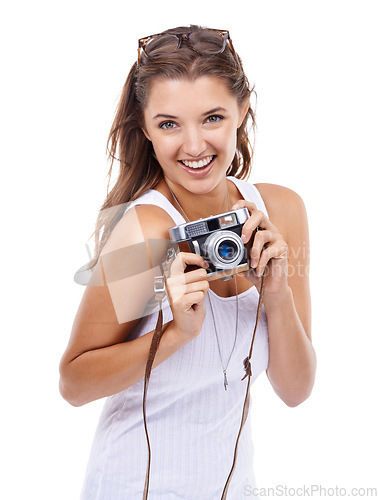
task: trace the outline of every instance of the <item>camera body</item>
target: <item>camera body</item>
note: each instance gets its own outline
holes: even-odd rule
[[[207,279],[210,281],[220,278],[224,280],[230,279],[233,275],[249,269],[249,254],[248,249],[252,245],[254,234],[246,246],[241,239],[242,229],[243,225],[249,217],[249,211],[245,208],[235,209],[228,212],[186,223],[173,227],[169,230],[172,243],[177,244],[179,251],[196,253],[200,255],[210,264],[206,270],[208,274]],[[188,266],[185,271],[189,271],[198,267],[196,266]]]

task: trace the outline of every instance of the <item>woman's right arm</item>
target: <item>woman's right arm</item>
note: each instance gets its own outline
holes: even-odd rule
[[[87,286],[74,321],[69,343],[60,363],[60,391],[64,399],[74,406],[80,406],[97,399],[115,394],[131,386],[144,376],[153,331],[129,342],[124,342],[138,323],[147,303],[153,295],[153,278],[161,273],[158,265],[153,264],[162,261],[168,244],[168,228],[175,224],[167,213],[157,207],[142,206],[129,211],[116,226],[102,253],[104,285],[100,286]],[[167,288],[174,319],[163,327],[163,335],[154,361],[153,368],[160,364],[200,333],[204,317],[204,301],[208,288],[205,269],[183,273],[187,263],[204,267],[204,260],[198,255],[180,252],[173,262],[171,275],[167,282]],[[144,245],[147,251],[149,264],[143,272],[134,273],[132,268],[128,272],[120,256],[128,255],[131,263],[133,250],[137,252],[135,263],[142,256]],[[120,280],[114,278],[117,266]],[[110,283],[107,276],[113,276]]]

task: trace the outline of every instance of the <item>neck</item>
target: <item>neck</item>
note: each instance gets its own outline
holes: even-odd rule
[[[230,207],[229,203],[226,177],[210,192],[206,193],[195,193],[191,192],[179,185],[172,183],[169,179],[165,181],[167,187],[166,194],[171,203],[181,212],[180,207],[181,207],[188,219],[191,221],[229,211]],[[172,191],[177,200],[177,202],[172,195],[171,192]]]

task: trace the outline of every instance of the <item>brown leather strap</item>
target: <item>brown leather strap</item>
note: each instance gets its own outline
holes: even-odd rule
[[[262,308],[265,283],[265,269],[261,282],[260,293],[254,329],[249,353],[248,357],[243,362],[246,373],[242,380],[248,377],[246,392],[242,414],[241,422],[235,446],[233,463],[222,494],[221,500],[225,500],[235,467],[236,463],[238,446],[241,433],[248,416],[250,396],[250,384],[252,373],[251,365],[250,361],[252,357],[253,347],[258,324]],[[146,416],[146,403],[147,391],[153,363],[160,341],[162,334],[162,324],[163,320],[162,307],[162,302],[159,300],[159,313],[155,331],[152,339],[145,372],[143,400],[143,415],[144,425],[148,449],[148,458],[143,497],[143,500],[147,500],[149,485],[149,481],[151,457],[151,451],[147,427]]]
[[[146,400],[149,381],[153,363],[161,338],[162,334],[163,313],[162,312],[162,301],[159,301],[159,309],[158,318],[154,334],[153,335],[150,347],[150,349],[146,366],[144,382],[143,405],[143,415],[144,425],[148,449],[148,459],[143,496],[143,500],[147,500],[149,484],[150,465],[151,459],[151,451],[147,427],[146,416]]]

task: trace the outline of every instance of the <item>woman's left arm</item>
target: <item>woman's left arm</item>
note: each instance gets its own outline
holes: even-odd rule
[[[305,206],[299,195],[293,191],[281,186],[264,184],[259,186],[260,192],[269,190],[271,195],[263,197],[270,216],[270,220],[252,203],[246,200],[239,200],[232,208],[246,207],[251,215],[243,227],[243,233],[246,237],[244,242],[248,243],[254,230],[258,225],[251,250],[251,269],[243,274],[260,290],[262,273],[265,268],[265,286],[263,303],[267,317],[269,341],[269,360],[267,375],[277,395],[290,407],[297,406],[309,397],[313,387],[316,369],[316,356],[311,340],[311,305],[309,281],[309,235],[307,217]]]

